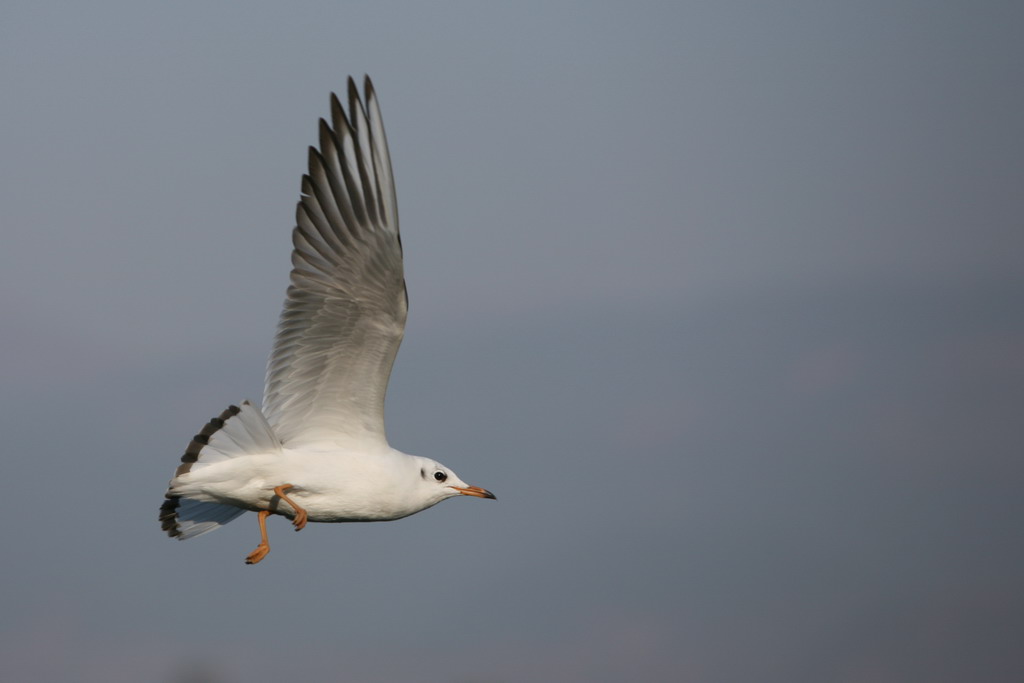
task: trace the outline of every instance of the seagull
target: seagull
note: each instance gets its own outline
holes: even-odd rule
[[[169,485],[158,517],[164,532],[180,541],[211,532],[248,511],[257,512],[261,541],[245,560],[255,565],[270,553],[266,519],[273,513],[290,519],[297,532],[313,521],[326,523],[386,521],[410,516],[456,495],[495,499],[489,490],[466,484],[451,469],[434,460],[401,452],[388,445],[384,424],[385,393],[392,366],[403,337],[408,307],[394,180],[378,100],[369,77],[364,78],[365,105],[351,76],[348,80],[348,113],[333,92],[330,99],[331,123],[319,120],[319,148],[310,147],[293,231],[290,282],[267,367],[262,409],[245,400],[210,420],[190,441]]]

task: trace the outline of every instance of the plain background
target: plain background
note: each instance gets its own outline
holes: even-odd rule
[[[7,2],[0,11],[0,436],[1,659],[4,681],[223,683],[291,680],[468,683],[534,681],[850,682],[1024,680],[1022,408],[1024,404],[1024,10],[1019,2],[250,2]],[[230,403],[261,397],[263,370],[288,276],[289,235],[307,153],[331,91],[369,72],[381,97],[398,187],[412,312],[389,394],[388,431],[396,448],[438,459],[499,496],[497,502],[459,499],[394,524],[312,525],[300,534],[271,519],[272,554],[257,567],[242,564],[259,537],[253,514],[188,544],[163,537],[155,520],[165,485],[190,437]]]

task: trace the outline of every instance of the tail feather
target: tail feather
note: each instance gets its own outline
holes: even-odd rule
[[[227,459],[257,453],[266,453],[281,450],[281,444],[260,410],[245,400],[240,406],[233,405],[216,417],[210,420],[190,442],[175,473],[175,478],[192,471]],[[173,487],[167,492],[159,514],[162,529],[170,536],[184,540],[212,531],[244,513],[244,509],[218,503],[194,500],[174,494]]]
[[[259,409],[254,407],[249,401],[243,401],[241,407],[233,405],[216,417],[210,420],[199,433],[194,436],[181,459],[182,463],[175,472],[175,477],[195,469],[231,458],[254,453],[263,453],[281,450],[281,444]]]
[[[216,503],[202,502],[176,496],[168,496],[160,508],[161,527],[170,537],[184,540],[195,537],[216,529],[244,513],[244,509]]]

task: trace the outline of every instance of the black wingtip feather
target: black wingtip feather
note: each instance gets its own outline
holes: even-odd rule
[[[349,110],[351,117],[350,121],[359,118],[355,114],[357,107],[361,112],[363,119],[368,118],[366,109],[354,80],[350,75],[348,82]]]

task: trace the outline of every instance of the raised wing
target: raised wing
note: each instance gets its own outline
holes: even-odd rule
[[[297,208],[297,226],[293,232],[292,268],[289,286],[267,371],[263,411],[283,445],[326,441],[386,443],[383,414],[387,381],[404,332],[407,306],[393,175],[377,99],[368,76],[365,82],[365,108],[352,78],[348,82],[348,116],[333,93],[331,97],[331,125],[320,119],[319,149],[309,148],[309,173],[302,178],[302,197]]]

